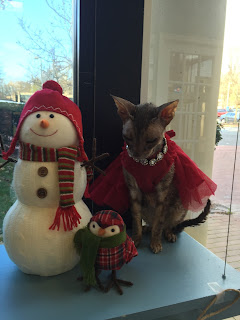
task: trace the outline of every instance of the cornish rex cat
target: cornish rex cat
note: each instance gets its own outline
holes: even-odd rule
[[[216,186],[170,138],[171,134],[166,131],[166,127],[173,118],[178,104],[178,100],[157,107],[150,103],[135,105],[128,101],[118,97],[113,97],[123,124],[122,134],[125,142],[125,148],[118,158],[106,169],[106,177],[99,177],[92,186],[93,193],[91,195],[93,200],[100,205],[110,205],[114,209],[120,212],[130,206],[132,215],[133,228],[132,237],[137,247],[140,243],[142,236],[142,217],[146,222],[151,232],[150,248],[153,252],[158,254],[162,249],[162,234],[170,242],[176,242],[176,234],[188,226],[197,225],[205,220],[210,210],[210,203],[209,196],[214,193]],[[195,211],[204,210],[196,219],[184,220],[188,209]],[[124,194],[124,183],[128,190],[128,195]],[[129,203],[124,205],[125,197]]]

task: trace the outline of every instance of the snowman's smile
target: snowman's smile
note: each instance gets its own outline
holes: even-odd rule
[[[37,133],[31,128],[29,129],[35,134],[42,137],[47,137],[52,136],[58,132],[58,130],[57,130],[51,134],[47,135],[42,135]]]

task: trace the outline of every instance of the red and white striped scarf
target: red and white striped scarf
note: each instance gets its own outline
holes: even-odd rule
[[[58,149],[41,147],[37,146],[27,143],[20,142],[20,151],[19,158],[23,160],[29,161],[48,162],[58,162],[58,173],[59,181],[60,199],[59,204],[53,224],[51,225],[49,229],[53,230],[57,227],[58,231],[60,227],[61,218],[62,218],[64,229],[65,231],[70,230],[77,226],[80,222],[81,217],[74,206],[75,202],[74,201],[73,193],[74,189],[74,169],[75,161],[81,157],[80,152],[77,146],[63,147]]]

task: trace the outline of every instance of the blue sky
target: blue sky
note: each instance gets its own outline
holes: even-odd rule
[[[20,75],[24,73],[24,69],[20,67],[24,62],[26,56],[24,50],[16,44],[17,39],[21,37],[21,32],[17,23],[17,19],[22,13],[22,3],[19,2],[19,8],[8,5],[5,10],[0,11],[0,22],[1,30],[5,31],[1,33],[0,50],[0,68],[3,73],[2,77],[11,79],[11,74],[16,76],[19,74],[18,78],[20,79]]]
[[[225,29],[224,46],[222,62],[222,72],[224,73],[228,71],[228,67],[230,59],[230,56],[233,55],[233,61],[240,61],[239,53],[240,53],[239,28],[239,20],[240,4],[240,0],[227,0],[226,20],[225,25]]]
[[[45,0],[17,0],[15,1],[9,1],[5,10],[0,10],[0,30],[2,30],[0,38],[0,78],[4,78],[5,82],[23,80],[28,80],[28,72],[27,67],[30,65],[36,65],[40,68],[40,63],[39,59],[37,60],[23,48],[17,44],[17,40],[23,40],[26,36],[22,30],[18,23],[18,18],[25,17],[32,27],[40,27],[45,26],[52,19],[54,22],[53,12],[46,4]],[[224,72],[228,71],[229,53],[232,47],[238,55],[240,51],[239,30],[239,22],[240,0],[227,0],[227,13],[225,35],[224,47],[222,63],[222,71]],[[72,0],[64,0],[70,2]],[[46,32],[46,38],[48,35]]]
[[[40,62],[38,61],[22,47],[16,43],[19,41],[24,41],[26,35],[18,24],[18,18],[24,17],[33,28],[43,28],[53,17],[53,12],[46,4],[45,0],[17,0],[15,1],[10,1],[5,10],[0,10],[0,28],[5,32],[1,32],[0,51],[0,72],[1,70],[0,78],[4,78],[5,82],[23,80],[27,80],[28,76],[27,66],[37,64],[40,66]]]

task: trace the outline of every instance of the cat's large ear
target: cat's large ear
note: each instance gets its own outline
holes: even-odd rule
[[[171,121],[174,118],[177,106],[179,102],[179,100],[175,100],[175,101],[170,102],[163,105],[159,107],[160,111],[158,117],[162,120],[164,121],[165,125],[168,125]]]
[[[136,110],[136,106],[130,102],[122,98],[121,98],[111,95],[114,100],[116,105],[118,109],[118,113],[121,118],[123,122],[123,123],[127,121],[129,119],[133,120],[134,118],[134,114]]]

